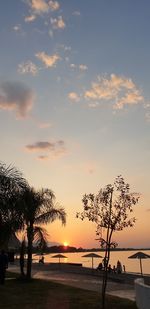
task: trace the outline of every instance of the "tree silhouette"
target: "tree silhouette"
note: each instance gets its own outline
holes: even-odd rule
[[[12,235],[16,232],[22,228],[23,220],[23,215],[19,205],[19,200],[20,196],[25,189],[28,185],[26,180],[23,177],[21,172],[16,168],[11,166],[12,165],[6,166],[5,164],[1,163],[0,164],[0,247],[7,249],[9,240]]]
[[[40,242],[40,245],[45,245],[46,241],[46,233],[44,229],[39,226],[42,224],[47,224],[52,222],[57,219],[61,220],[62,224],[66,224],[66,214],[64,209],[59,207],[55,203],[55,195],[51,190],[47,189],[42,189],[37,191],[33,188],[28,188],[23,192],[22,201],[22,209],[24,214],[24,218],[25,228],[27,232],[27,257],[28,255],[27,262],[27,279],[31,280],[32,258],[32,251],[33,243],[34,239]]]
[[[108,268],[110,256],[110,249],[118,245],[112,241],[112,236],[115,231],[120,231],[128,227],[133,227],[135,222],[135,217],[130,218],[130,214],[133,210],[133,206],[137,204],[140,196],[138,193],[130,193],[130,185],[124,181],[124,179],[121,175],[116,177],[113,184],[109,184],[104,188],[99,190],[98,194],[85,194],[82,200],[84,209],[82,213],[77,213],[77,218],[83,220],[86,218],[96,224],[96,234],[100,243],[101,247],[105,248],[104,267],[103,277],[102,292],[102,308],[105,309],[105,297],[107,284],[107,280]]]

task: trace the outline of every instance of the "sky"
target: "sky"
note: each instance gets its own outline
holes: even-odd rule
[[[82,198],[85,193],[97,193],[99,189],[114,181],[116,176],[122,175],[131,187],[131,192],[140,192],[141,196],[138,205],[134,207],[134,214],[137,220],[134,228],[118,232],[113,237],[120,247],[150,247],[150,188],[150,86],[150,42],[149,38],[150,20],[150,4],[148,0],[125,1],[115,0],[50,0],[0,0],[0,127],[1,153],[0,160],[8,165],[11,164],[19,169],[30,184],[37,189],[44,188],[51,188],[54,192],[58,203],[65,208],[67,215],[67,223],[65,227],[58,221],[47,226],[50,244],[67,242],[71,246],[90,248],[99,246],[95,233],[95,224],[76,219],[76,212],[83,211]]]

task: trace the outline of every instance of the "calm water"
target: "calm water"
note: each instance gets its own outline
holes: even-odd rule
[[[140,271],[140,263],[138,259],[128,259],[128,257],[136,253],[138,250],[136,251],[123,251],[111,252],[110,262],[111,266],[115,265],[116,266],[117,261],[120,260],[123,266],[124,263],[127,272],[134,272],[139,273]],[[66,262],[71,263],[69,262],[76,263],[81,263],[85,267],[92,267],[92,259],[83,257],[82,256],[91,252],[81,252],[79,253],[68,253],[64,254],[67,258],[65,259],[61,258],[61,262],[64,263]],[[143,272],[145,274],[150,274],[150,259],[144,259],[142,260]],[[46,262],[54,263],[58,262],[58,258],[52,258],[53,255],[56,255],[54,254],[48,254],[44,256],[45,263]],[[95,269],[102,260],[102,258],[94,258],[94,267]],[[104,257],[104,252],[95,252],[95,253]],[[144,250],[145,253],[150,255],[150,250]],[[35,261],[39,262],[38,261],[38,257],[34,255]]]

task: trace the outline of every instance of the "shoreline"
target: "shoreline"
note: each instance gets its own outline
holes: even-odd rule
[[[69,273],[73,273],[83,275],[88,275],[100,278],[102,278],[103,274],[103,271],[86,267],[81,266],[79,265],[75,266],[73,262],[71,266],[71,263],[46,263],[42,264],[38,263],[33,263],[33,270],[40,271],[57,271]],[[141,278],[141,274],[128,272],[123,273],[119,274],[115,273],[108,273],[108,280],[120,283],[125,283],[129,284],[134,285],[134,280],[138,278]],[[143,277],[147,284],[150,284],[150,275],[144,274]]]
[[[32,270],[33,274],[37,272],[56,272],[80,275],[91,276],[97,278],[102,278],[103,276],[103,271],[82,266],[82,264],[78,263],[50,263],[46,262],[43,264],[35,262],[33,262],[32,265]],[[141,274],[140,273],[128,272],[124,272],[120,274],[114,273],[108,273],[108,280],[112,282],[115,282],[121,284],[128,284],[133,286],[134,284],[135,279],[140,278],[141,278]],[[148,274],[144,274],[143,276],[145,283],[149,284],[150,286],[150,275]],[[19,270],[19,261],[15,261],[13,265],[12,263],[9,268],[12,269],[17,267]],[[25,268],[26,270],[26,265]]]

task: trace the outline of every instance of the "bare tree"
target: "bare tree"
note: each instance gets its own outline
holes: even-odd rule
[[[82,200],[84,209],[82,213],[77,213],[77,218],[83,220],[86,218],[90,221],[96,223],[96,234],[100,243],[101,247],[105,248],[104,267],[103,277],[102,292],[102,308],[105,309],[105,298],[107,283],[108,272],[108,268],[110,257],[110,249],[118,245],[112,241],[112,236],[114,231],[120,231],[128,227],[133,227],[135,222],[135,217],[130,218],[129,214],[133,212],[133,206],[137,204],[140,196],[138,193],[130,193],[130,185],[123,180],[125,179],[121,176],[117,176],[113,184],[109,184],[104,188],[99,190],[98,194],[85,194]]]

